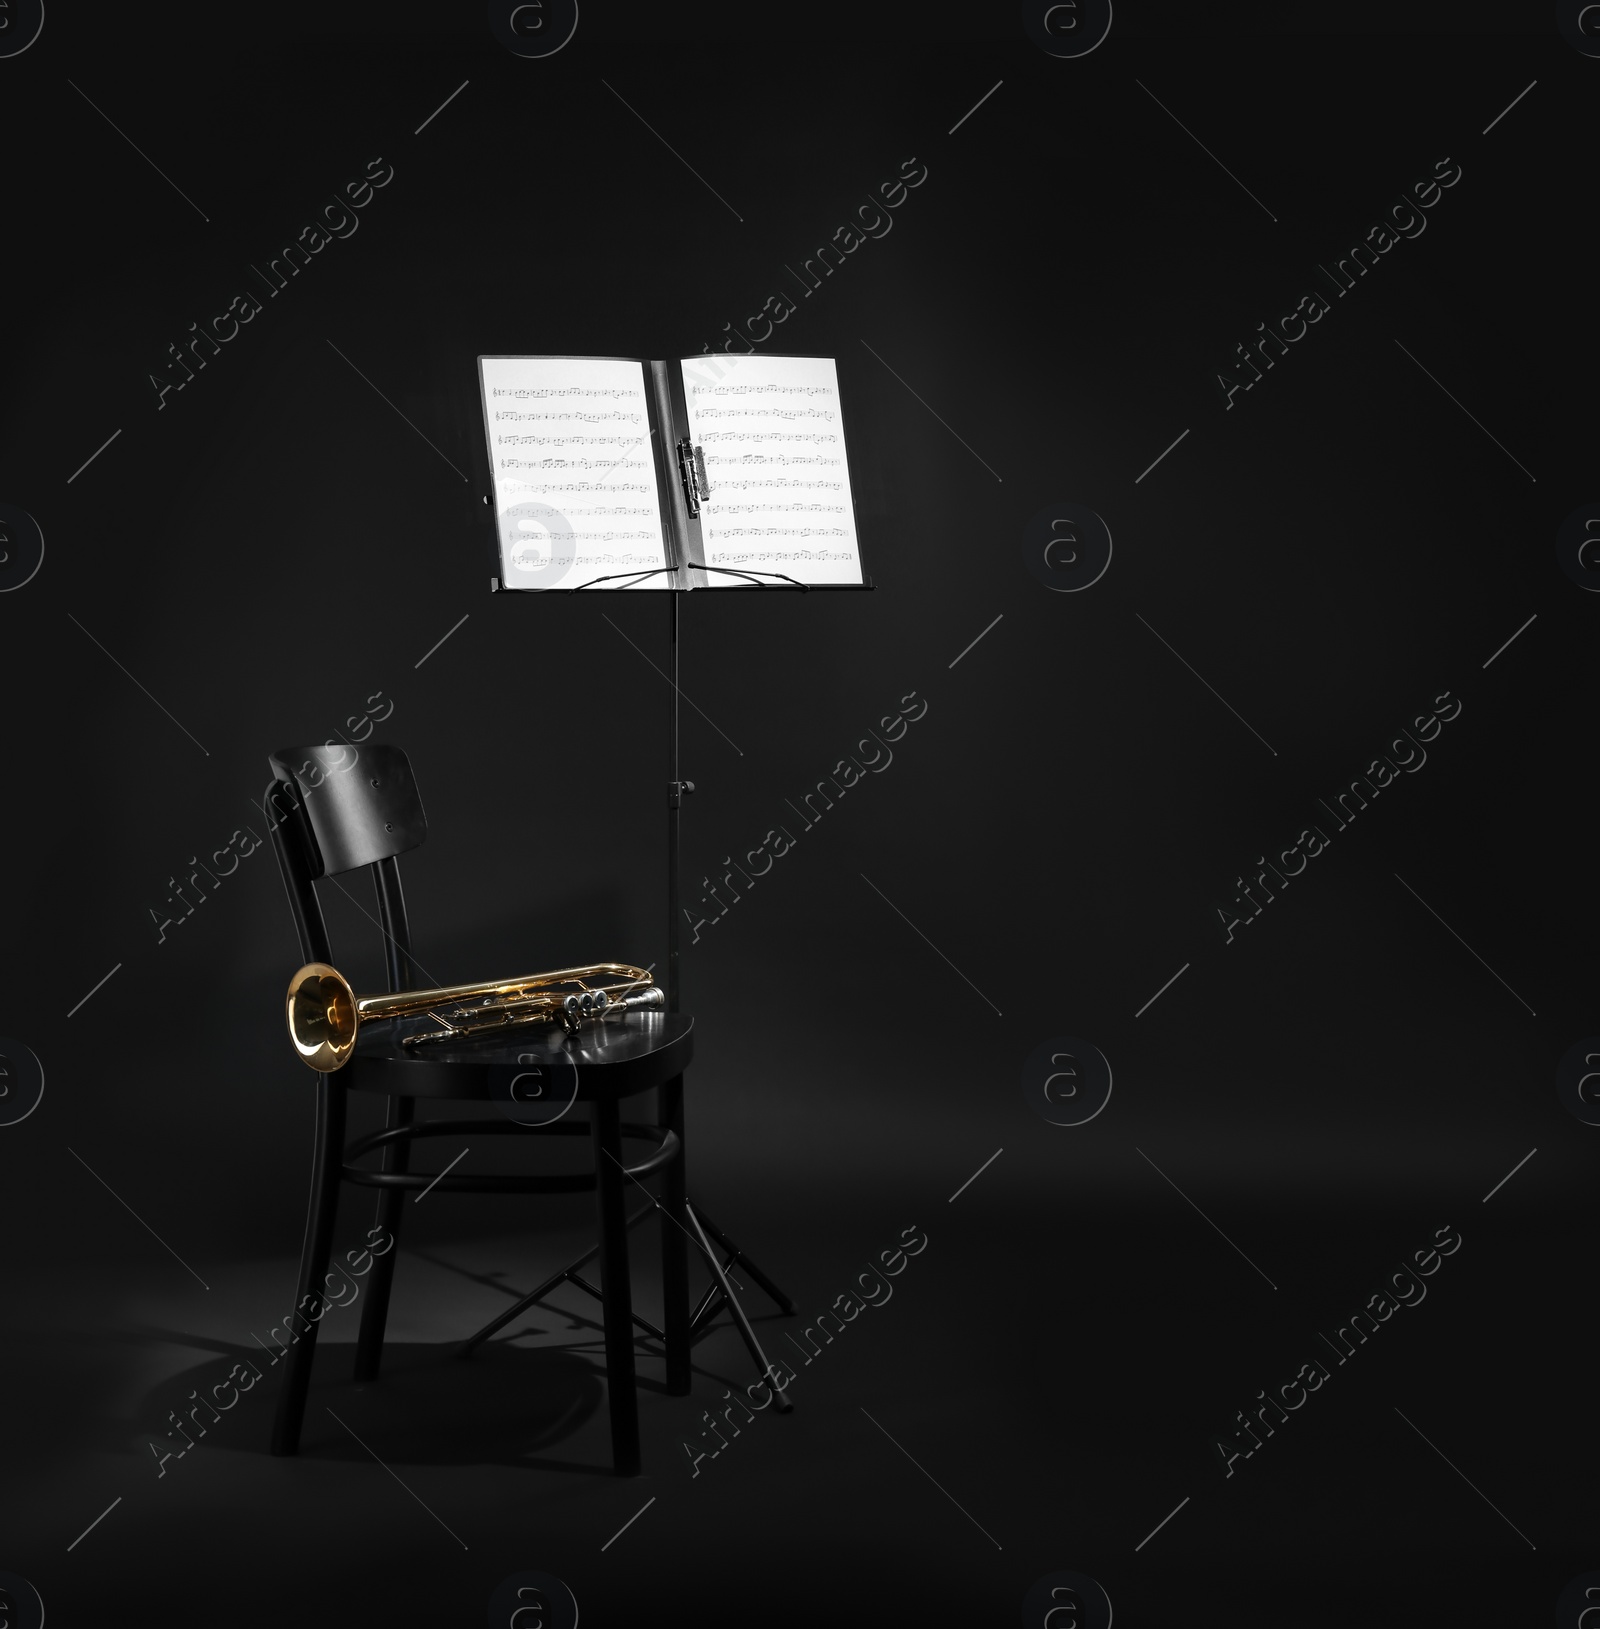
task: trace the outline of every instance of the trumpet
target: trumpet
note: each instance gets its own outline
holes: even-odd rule
[[[329,964],[314,962],[304,965],[290,981],[286,1001],[288,1031],[300,1059],[320,1073],[336,1071],[351,1058],[361,1027],[373,1021],[426,1014],[442,1027],[402,1038],[407,1048],[442,1039],[461,1039],[532,1024],[558,1023],[571,1034],[586,1022],[636,1010],[663,1009],[666,998],[648,970],[621,963],[592,964],[504,980],[358,997],[344,976]],[[620,982],[595,985],[606,977]]]

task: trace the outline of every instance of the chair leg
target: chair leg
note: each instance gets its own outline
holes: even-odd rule
[[[592,1134],[596,1179],[603,1315],[614,1470],[620,1477],[640,1474],[640,1451],[624,1187],[626,1179],[621,1158],[620,1115],[616,1100],[602,1099],[594,1102]]]
[[[390,1242],[389,1249],[375,1259],[359,1329],[353,1379],[359,1383],[375,1380],[379,1372],[405,1195],[404,1189],[381,1189],[376,1224]],[[411,1139],[400,1139],[385,1148],[382,1170],[403,1172],[409,1169]],[[390,1099],[385,1123],[388,1129],[412,1124],[415,1112],[415,1099],[396,1097]]]
[[[342,1085],[324,1074],[318,1077],[312,1182],[294,1313],[286,1321],[292,1341],[277,1404],[271,1446],[274,1455],[294,1455],[298,1449],[311,1375],[318,1324],[328,1304],[325,1291],[342,1170],[347,1097]],[[304,1327],[297,1332],[294,1320],[297,1315]]]
[[[691,1389],[691,1319],[689,1305],[688,1257],[689,1236],[687,1232],[683,1081],[681,1074],[659,1089],[658,1125],[674,1132],[679,1140],[680,1154],[662,1173],[661,1206],[662,1269],[667,1390],[670,1395],[687,1395]]]

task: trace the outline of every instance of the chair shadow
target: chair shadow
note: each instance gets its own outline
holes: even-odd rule
[[[318,1350],[299,1454],[315,1461],[369,1460],[411,1465],[493,1465],[591,1475],[611,1475],[610,1463],[587,1464],[542,1457],[544,1451],[575,1435],[596,1415],[606,1392],[592,1364],[569,1351],[520,1350],[511,1342],[487,1343],[468,1360],[459,1359],[457,1343],[385,1342],[380,1380],[359,1385],[351,1379],[354,1345],[328,1345]],[[146,1433],[145,1439],[177,1459],[197,1445],[266,1456],[284,1367],[263,1350],[210,1341],[216,1354],[152,1386],[136,1407],[139,1419],[164,1422],[165,1433]]]
[[[471,1282],[519,1300],[524,1293],[505,1281],[513,1270],[499,1268],[480,1273],[428,1251],[412,1248],[406,1253],[427,1262],[437,1268],[460,1276]],[[603,1324],[594,1317],[587,1317],[569,1306],[551,1302],[549,1297],[562,1292],[564,1286],[556,1286],[537,1305],[548,1315],[554,1313],[566,1318],[574,1325],[603,1331]],[[776,1322],[796,1317],[799,1313],[786,1313],[776,1308],[753,1312],[746,1307],[746,1315],[752,1326]],[[752,1295],[767,1299],[761,1291],[741,1284],[730,1270],[736,1292],[741,1298]],[[697,1345],[722,1325],[715,1319],[695,1333],[693,1340]],[[719,1310],[718,1319],[731,1322],[730,1310],[725,1305]],[[589,1299],[589,1306],[599,1305]],[[652,1349],[652,1355],[662,1355]]]

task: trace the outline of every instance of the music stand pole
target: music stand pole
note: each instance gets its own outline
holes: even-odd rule
[[[674,587],[669,590],[669,711],[668,894],[669,919],[666,988],[668,1011],[681,1011],[681,927],[684,914],[681,905],[681,813],[683,796],[694,791],[694,783],[680,778],[680,595],[688,591]],[[740,1265],[786,1316],[797,1311],[794,1301],[695,1204],[696,1224],[726,1253],[725,1270]],[[724,1299],[720,1285],[711,1288],[693,1314],[690,1332],[698,1331],[719,1311]],[[676,1103],[670,1122],[681,1135],[681,1103]]]
[[[681,800],[685,791],[693,792],[693,785],[680,780],[679,655],[679,590],[675,587],[668,591],[670,626],[670,690],[668,846],[668,895],[669,923],[666,989],[668,1011],[680,1012],[681,984],[681,890],[680,863]]]

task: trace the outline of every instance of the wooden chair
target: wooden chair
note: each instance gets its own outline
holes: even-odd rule
[[[290,1351],[274,1425],[272,1451],[285,1456],[298,1451],[320,1318],[329,1303],[325,1293],[337,1203],[343,1181],[380,1190],[378,1226],[398,1240],[406,1192],[525,1193],[596,1191],[606,1371],[614,1470],[629,1477],[640,1471],[634,1342],[635,1325],[665,1341],[668,1392],[687,1394],[690,1384],[689,1236],[683,1161],[683,1073],[692,1056],[692,1018],[679,1014],[643,1010],[564,1036],[557,1028],[526,1030],[503,1039],[432,1043],[412,1053],[399,1039],[432,1019],[392,1019],[364,1026],[345,1067],[304,1079],[317,1096],[313,1174],[295,1306],[302,1327]],[[425,840],[426,820],[408,759],[397,746],[369,744],[285,748],[270,756],[274,779],[266,795],[274,843],[304,962],[335,962],[316,888],[317,881],[365,868],[372,874],[389,991],[431,987],[414,962],[397,858]],[[410,1170],[411,1148],[418,1137],[453,1136],[590,1136],[593,1170],[557,1175],[429,1174]],[[664,1328],[659,1331],[631,1311],[626,1188],[657,1173],[661,1178]],[[373,1381],[379,1370],[396,1251],[375,1258],[357,1342],[355,1380]],[[344,1147],[347,1093],[373,1091],[388,1097],[385,1127]],[[562,1101],[589,1106],[588,1123],[562,1112],[545,1124],[515,1106],[529,1095],[528,1076],[537,1074]],[[498,1104],[499,1118],[417,1120],[416,1105],[423,1098]],[[621,1123],[620,1103],[651,1089],[660,1093],[655,1124]],[[647,1143],[646,1157],[625,1166],[621,1152],[623,1139]],[[481,978],[534,971],[520,968],[472,971]],[[594,1289],[568,1268],[559,1275]]]

